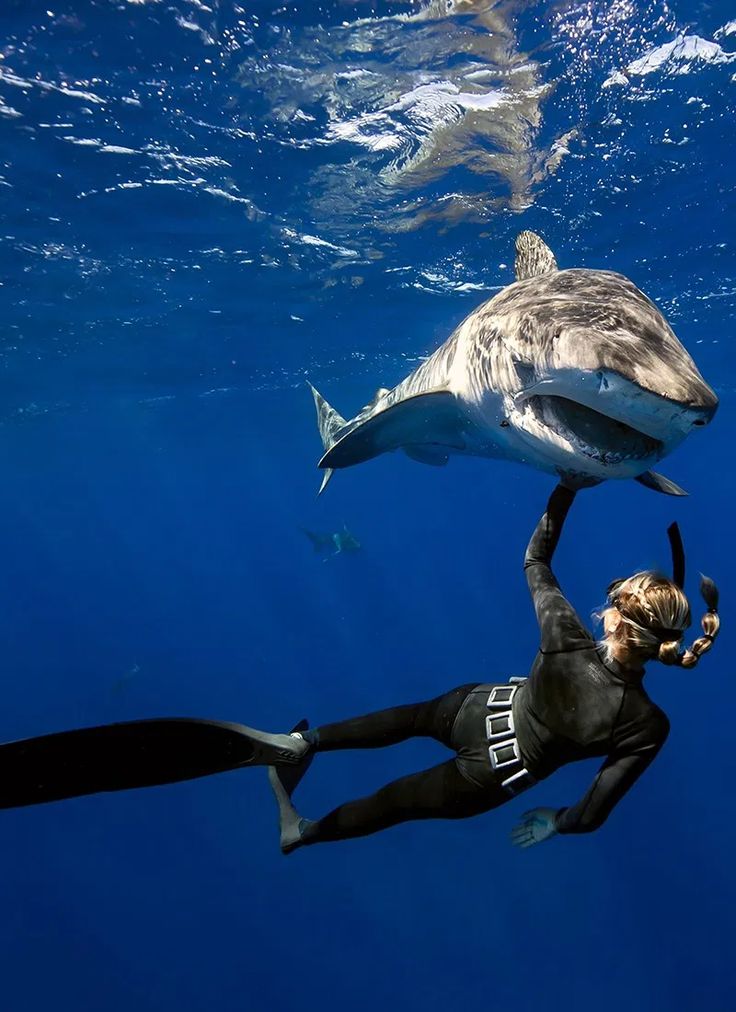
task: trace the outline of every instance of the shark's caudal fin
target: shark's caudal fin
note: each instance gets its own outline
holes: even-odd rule
[[[327,546],[332,544],[332,540],[331,536],[318,533],[302,527],[300,529],[310,541],[314,549],[317,553],[324,551]]]
[[[427,456],[437,447],[433,456],[446,455],[447,448],[462,450],[466,444],[462,434],[463,422],[456,397],[447,390],[439,389],[409,396],[369,416],[359,423],[349,425],[346,432],[338,437],[326,452],[319,463],[320,468],[342,468],[352,466],[393,450],[404,449],[416,458],[426,446]]]
[[[689,494],[676,484],[662,475],[652,471],[648,471],[638,476],[635,480],[646,487],[661,493],[674,496],[686,496]]]
[[[556,271],[558,267],[554,254],[538,235],[530,231],[523,231],[517,238],[515,244],[516,251],[515,266],[516,281],[519,281]]]
[[[328,452],[337,440],[340,432],[347,424],[346,420],[331,406],[313,386],[309,384],[312,392],[317,413],[318,426],[324,450]],[[324,472],[318,495],[324,491],[333,473],[332,468],[327,468]]]

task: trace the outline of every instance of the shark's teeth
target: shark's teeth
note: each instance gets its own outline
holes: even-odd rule
[[[606,467],[615,467],[625,461],[657,459],[661,448],[661,442],[645,434],[588,407],[558,396],[536,396],[528,399],[526,403],[538,422],[564,440],[578,453]],[[596,436],[594,442],[586,438],[586,433]]]

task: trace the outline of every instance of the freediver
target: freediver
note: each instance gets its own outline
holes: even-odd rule
[[[564,596],[550,566],[575,491],[558,484],[528,546],[524,566],[540,630],[540,647],[528,678],[514,678],[508,683],[472,683],[427,702],[400,706],[309,730],[303,721],[291,734],[271,734],[237,724],[186,718],[133,721],[47,735],[0,745],[0,807],[15,807],[89,794],[169,783],[252,765],[266,765],[279,804],[281,849],[286,854],[301,846],[367,835],[406,821],[432,818],[459,819],[489,811],[541,781],[566,763],[601,756],[605,760],[586,795],[575,806],[557,809],[540,807],[526,813],[512,833],[513,843],[525,848],[559,834],[584,833],[597,829],[658,753],[668,734],[668,718],[647,696],[642,684],[645,663],[653,659],[691,669],[719,634],[718,589],[710,579],[701,577],[701,592],[708,609],[702,619],[703,634],[687,649],[681,649],[691,610],[684,592],[685,559],[677,524],[668,528],[673,559],[672,579],[648,570],[613,582],[608,588],[602,640],[597,643]],[[413,737],[432,737],[455,752],[455,757],[433,768],[401,778],[368,797],[348,802],[316,821],[300,818],[290,798],[317,751],[390,746]]]
[[[607,606],[601,616],[605,637],[597,643],[564,596],[550,566],[575,491],[562,484],[556,487],[527,547],[524,566],[540,630],[540,647],[529,676],[501,684],[467,684],[427,702],[400,706],[294,734],[303,742],[303,765],[317,751],[388,746],[415,737],[431,737],[455,751],[455,758],[422,772],[403,777],[370,796],[344,804],[317,821],[301,818],[290,801],[301,771],[272,767],[268,773],[279,805],[281,848],[286,854],[301,846],[368,835],[405,821],[432,818],[463,818],[487,812],[551,775],[564,764],[593,757],[606,757],[589,790],[576,805],[559,809],[539,807],[527,812],[512,833],[512,841],[523,849],[557,835],[595,831],[656,756],[669,733],[669,720],[649,698],[642,685],[647,661],[692,668],[710,647],[719,631],[717,586],[704,576],[700,588],[708,610],[702,620],[703,635],[683,651],[682,638],[692,619],[684,590],[684,553],[677,525],[668,529],[673,557],[673,579],[647,570],[613,582],[607,590]]]

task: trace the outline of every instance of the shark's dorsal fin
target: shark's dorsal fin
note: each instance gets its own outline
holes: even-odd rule
[[[676,484],[662,475],[652,471],[647,471],[636,477],[636,481],[648,488],[664,494],[676,496],[686,496],[689,494]]]
[[[538,234],[529,231],[524,231],[518,235],[515,244],[516,253],[515,264],[516,281],[520,281],[558,270],[558,266],[554,255]]]

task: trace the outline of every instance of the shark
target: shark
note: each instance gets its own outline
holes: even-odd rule
[[[334,472],[398,449],[420,463],[441,467],[458,454],[520,462],[553,474],[579,489],[611,479],[633,479],[654,490],[671,495],[687,495],[679,485],[652,469],[695,429],[708,425],[717,411],[718,399],[658,308],[629,278],[613,271],[583,268],[559,269],[554,254],[539,235],[526,230],[516,238],[515,280],[468,315],[447,340],[393,389],[383,388],[352,419],[346,420],[312,387],[324,452],[318,466],[324,471],[320,495]]]
[[[302,527],[303,532],[313,545],[315,552],[326,557],[332,556],[344,553],[353,553],[361,550],[361,544],[349,530],[344,523],[342,530],[332,533],[314,532]]]

